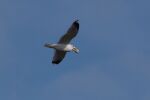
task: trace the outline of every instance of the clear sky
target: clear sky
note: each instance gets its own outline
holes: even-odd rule
[[[0,0],[0,100],[150,100],[150,9],[150,0]],[[44,43],[48,42],[53,43],[57,42],[60,37],[64,34],[75,19],[79,19],[80,27],[78,35],[72,42],[74,45],[80,49],[80,54],[68,53],[65,59],[58,65],[52,65],[51,62],[53,55],[53,50],[43,47]]]

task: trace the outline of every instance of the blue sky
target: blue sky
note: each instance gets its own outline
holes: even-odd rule
[[[150,0],[75,0],[9,0],[1,0],[0,3],[0,73],[0,99],[3,100],[150,100],[150,46],[150,27],[150,12],[149,14],[150,6]],[[80,29],[77,37],[71,42],[79,48],[80,48],[80,52],[78,55],[73,53],[68,53],[66,57],[62,63],[58,65],[52,65],[51,62],[53,55],[53,50],[42,47],[45,42],[55,43],[67,30],[71,24],[75,19],[79,19]]]

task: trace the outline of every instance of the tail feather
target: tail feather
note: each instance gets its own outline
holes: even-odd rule
[[[52,44],[50,43],[46,43],[45,42],[44,47],[52,48]]]

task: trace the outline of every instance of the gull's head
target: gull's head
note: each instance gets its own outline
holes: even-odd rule
[[[79,53],[79,49],[75,47],[73,47],[72,51],[76,53]]]

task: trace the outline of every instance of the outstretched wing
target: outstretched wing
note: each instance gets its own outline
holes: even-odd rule
[[[61,37],[58,43],[66,44],[70,42],[77,34],[79,29],[79,25],[78,20],[77,20],[73,22],[71,26],[68,30],[66,34]]]
[[[58,64],[62,61],[66,54],[66,52],[64,51],[55,50],[54,56],[52,62],[54,64]]]

